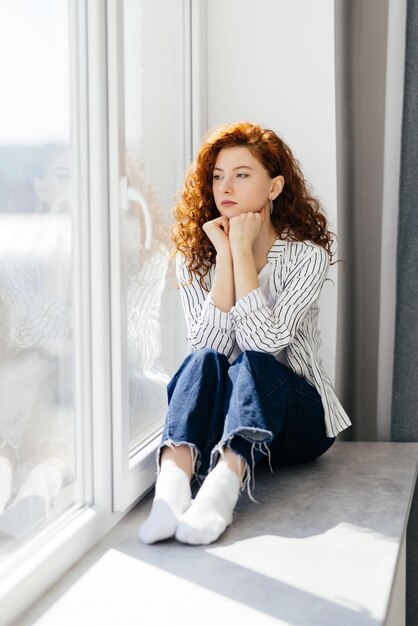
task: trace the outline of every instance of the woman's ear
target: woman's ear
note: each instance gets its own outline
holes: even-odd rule
[[[280,175],[272,179],[272,184],[270,196],[272,200],[276,199],[279,196],[283,189],[285,181],[283,176]]]

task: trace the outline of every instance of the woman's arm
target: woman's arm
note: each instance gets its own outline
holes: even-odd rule
[[[223,254],[218,254],[216,258],[216,264],[212,286],[211,293],[215,306],[224,312],[229,312],[235,303],[234,280],[232,257],[230,253]]]
[[[260,213],[254,213],[250,212],[231,218],[229,226],[229,237],[231,252],[233,260],[233,277],[235,288],[235,301],[237,301],[255,289],[259,287],[258,275],[253,250],[253,245],[261,230],[263,217]]]
[[[2,295],[7,303],[10,328],[8,334],[10,339],[17,348],[41,348],[52,353],[58,352],[71,332],[72,322],[72,313],[68,301],[68,293],[65,300],[58,298],[53,291],[45,286],[45,269],[38,259],[31,259],[26,262],[22,260],[14,260],[3,262],[1,269],[1,287]]]
[[[193,349],[212,348],[223,354],[228,358],[232,354],[235,343],[235,332],[228,312],[224,311],[216,305],[212,292],[208,292],[202,288],[198,279],[195,275],[190,279],[186,265],[182,256],[178,253],[176,261],[176,270],[180,292],[187,328],[187,338]],[[211,275],[208,279],[210,288]],[[222,277],[219,272],[218,277]]]
[[[257,288],[239,299],[231,311],[231,315],[234,321],[237,342],[242,350],[252,350],[276,354],[291,342],[300,324],[311,306],[318,298],[329,267],[329,255],[322,247],[311,244],[305,244],[299,243],[307,248],[297,256],[287,275],[280,291],[277,295],[273,308],[269,307],[261,289]]]
[[[204,224],[203,229],[214,246],[217,253],[215,274],[212,282],[211,293],[215,306],[224,312],[229,312],[235,303],[235,297],[233,265],[231,250],[229,240],[229,222],[226,217],[219,217]]]
[[[156,250],[141,262],[136,258],[128,258],[128,308],[127,312],[128,318],[127,338],[128,342],[128,357],[130,364],[135,366],[138,370],[143,372],[151,368],[161,353],[161,326],[160,319],[161,301],[166,282],[166,275],[168,264],[168,251]]]

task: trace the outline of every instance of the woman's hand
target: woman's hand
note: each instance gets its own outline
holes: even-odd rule
[[[211,291],[213,301],[216,307],[225,312],[229,312],[235,302],[234,295],[233,269],[232,264],[232,257],[229,239],[229,221],[225,216],[221,216],[202,225],[204,231],[214,246],[217,254],[215,275],[213,279]]]
[[[225,216],[221,216],[202,225],[204,231],[214,246],[217,254],[224,252],[230,252],[229,231],[229,221]]]
[[[260,214],[265,210],[263,208],[261,212],[255,212],[243,213],[230,219],[229,226],[229,238],[232,252],[240,250],[245,251],[251,251],[255,241],[260,232],[264,215]]]
[[[244,296],[259,286],[258,278],[253,250],[253,246],[256,239],[260,232],[263,221],[263,216],[258,212],[243,213],[230,219],[230,230],[229,234],[232,257],[233,261],[235,296],[237,301]]]

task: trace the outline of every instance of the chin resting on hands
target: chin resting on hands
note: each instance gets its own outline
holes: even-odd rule
[[[202,226],[204,231],[214,246],[217,253],[227,249],[228,250],[230,249],[229,236],[229,220],[225,216],[221,216],[206,223]]]
[[[248,213],[243,213],[230,219],[229,226],[229,235],[231,248],[238,245],[251,248],[260,231],[262,224],[262,215],[258,212],[250,212]]]

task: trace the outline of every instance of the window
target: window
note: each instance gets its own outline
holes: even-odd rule
[[[71,79],[69,33],[70,18],[65,0],[34,3],[21,0],[1,7],[0,26],[2,44],[7,51],[0,59],[3,80],[2,115],[0,134],[0,337],[1,351],[0,376],[0,564],[11,552],[71,507],[82,505],[85,498],[81,481],[82,447],[89,443],[78,436],[81,426],[79,374],[81,370],[80,325],[81,284],[78,276],[80,243],[78,233],[81,206],[75,134],[75,116],[70,88]]]
[[[0,515],[0,618],[8,623],[118,521],[155,480],[155,451],[166,407],[165,385],[187,351],[184,325],[170,251],[169,229],[172,208],[191,154],[190,0],[38,0],[17,0],[0,8],[2,115],[0,119],[0,495],[3,511]]]
[[[171,213],[189,155],[185,105],[187,50],[185,5],[184,1],[127,0],[114,5],[114,10],[109,17],[109,53],[113,55],[110,65],[109,87],[111,154],[110,173],[113,195],[111,214],[113,357],[113,402],[115,447],[114,508],[122,511],[156,478],[154,457],[146,470],[141,460],[149,442],[155,446],[155,435],[159,433],[166,410],[166,384],[186,353],[184,322],[179,306],[169,232]]]

